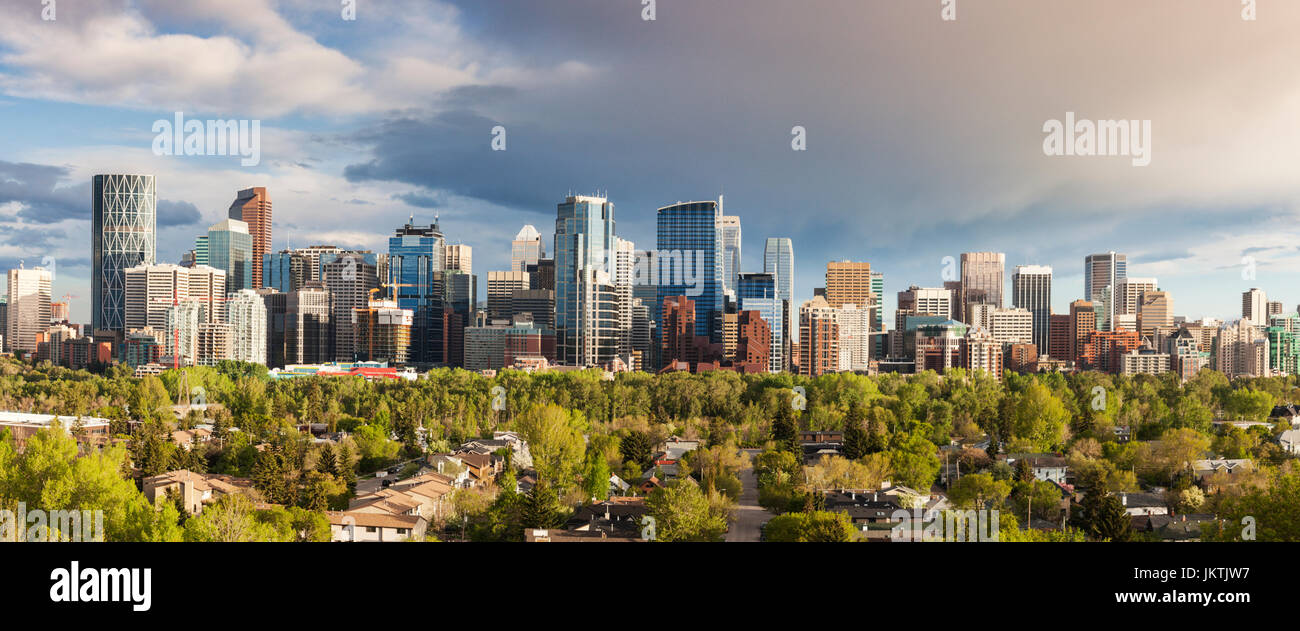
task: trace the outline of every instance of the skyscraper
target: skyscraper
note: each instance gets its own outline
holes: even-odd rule
[[[791,238],[779,238],[771,237],[766,240],[764,251],[764,272],[775,275],[777,298],[783,302],[782,320],[780,324],[773,324],[774,337],[778,328],[782,331],[781,336],[783,346],[780,355],[783,361],[782,370],[788,369],[793,361],[792,346],[797,343],[800,331],[794,298],[795,293],[794,278],[794,256]]]
[[[1256,288],[1252,288],[1242,293],[1242,318],[1250,320],[1254,325],[1267,325],[1267,306],[1268,302],[1266,294],[1262,289]]]
[[[1119,280],[1118,285],[1113,292],[1114,310],[1112,316],[1119,315],[1137,314],[1144,292],[1155,291],[1159,285],[1156,278],[1125,277]]]
[[[330,294],[321,283],[314,283],[298,289],[288,294],[285,318],[285,364],[314,364],[333,360],[329,346],[332,330],[331,321],[332,315]]]
[[[50,323],[51,284],[52,276],[48,270],[38,267],[29,269],[11,269],[8,273],[7,328],[5,334],[7,347],[13,351],[26,351],[33,354],[37,351],[37,335],[47,329]]]
[[[489,271],[488,276],[487,307],[489,320],[510,320],[513,315],[512,306],[512,299],[515,292],[527,291],[530,286],[530,280],[527,272],[517,271]]]
[[[226,321],[230,327],[230,340],[228,348],[228,359],[265,365],[267,360],[267,312],[263,298],[256,291],[244,289],[232,294],[226,303]]]
[[[540,260],[545,257],[545,247],[540,234],[533,225],[529,224],[524,226],[516,235],[511,245],[511,271],[527,272],[530,265],[537,265]]]
[[[1143,291],[1137,312],[1139,332],[1144,336],[1151,336],[1155,334],[1158,328],[1172,328],[1174,316],[1171,297],[1167,291]]]
[[[1014,268],[1012,282],[1012,306],[1029,310],[1032,315],[1032,341],[1039,355],[1046,355],[1049,347],[1049,317],[1051,313],[1052,268],[1048,266],[1032,265],[1021,265]]]
[[[231,205],[228,212],[228,218],[244,222],[251,239],[251,256],[250,279],[248,284],[239,288],[257,289],[263,287],[263,274],[262,270],[264,259],[271,252],[272,234],[272,204],[265,187],[255,187],[239,191],[235,200]]]
[[[1126,255],[1111,251],[1106,253],[1091,254],[1085,258],[1084,281],[1084,300],[1091,301],[1095,299],[1106,286],[1117,287],[1122,279],[1127,278],[1127,264]]]
[[[814,377],[831,372],[835,372],[839,369],[840,337],[837,310],[829,306],[824,298],[815,297],[801,305],[799,312],[800,337],[799,348],[799,374]]]
[[[963,306],[967,304],[990,304],[999,308],[1003,306],[1005,254],[992,252],[973,252],[961,254],[961,282],[964,295],[962,300]]]
[[[408,358],[411,363],[430,365],[447,363],[444,335],[444,295],[441,287],[435,286],[435,275],[444,271],[446,262],[445,239],[437,220],[426,226],[413,224],[413,216],[408,223],[397,230],[389,240],[389,275],[398,308],[413,312]]]
[[[1096,313],[1092,302],[1084,300],[1075,300],[1070,305],[1070,355],[1068,359],[1077,363],[1082,361],[1087,343],[1092,334],[1097,330],[1096,321]]]
[[[199,302],[204,322],[223,322],[225,309],[221,303],[226,297],[226,275],[224,271],[204,265],[187,268],[172,264],[137,265],[125,271],[125,327],[127,331],[146,327],[161,328],[166,327],[168,310],[175,304],[188,301]]]
[[[783,335],[784,302],[777,296],[776,274],[766,273],[740,274],[737,287],[737,298],[739,311],[755,311],[767,322],[770,333],[770,348],[768,354],[769,365],[768,372],[777,373],[783,371],[785,346]]]
[[[832,261],[827,263],[825,278],[826,300],[834,308],[841,308],[847,303],[863,308],[869,307],[873,300],[872,276],[870,262],[853,262],[847,261]]]
[[[742,231],[740,217],[722,215],[719,219],[719,230],[721,234],[722,244],[723,276],[726,289],[735,292],[738,284],[738,277],[741,272],[742,242]]]
[[[618,295],[613,284],[615,237],[614,205],[604,197],[571,195],[558,205],[554,240],[557,352],[559,364],[580,366],[598,366],[612,360],[616,353],[619,339]]]
[[[207,265],[222,270],[226,273],[226,293],[232,293],[244,289],[251,289],[253,284],[253,241],[247,225],[242,220],[226,219],[210,227],[207,234],[208,257]]]
[[[353,316],[356,310],[366,308],[372,295],[379,285],[374,253],[366,251],[322,255],[322,271],[323,283],[331,298],[331,319],[333,330],[332,344],[336,361],[356,361],[358,350]]]
[[[461,271],[467,274],[472,274],[472,247],[464,244],[447,244],[444,249],[445,254],[444,267],[445,270],[456,270]]]
[[[684,295],[692,298],[695,306],[695,320],[696,336],[709,336],[711,343],[721,343],[721,316],[725,307],[724,302],[725,284],[723,274],[722,238],[719,229],[721,216],[718,201],[680,202],[657,210],[657,247],[662,258],[658,295],[661,306],[663,297]]]
[[[124,270],[142,264],[153,264],[156,259],[156,183],[153,175],[95,175],[92,187],[92,329],[124,333]]]

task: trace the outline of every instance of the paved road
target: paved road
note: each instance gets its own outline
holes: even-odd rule
[[[742,484],[742,495],[732,514],[732,523],[725,537],[725,542],[760,542],[761,527],[772,515],[758,505],[758,494],[756,478],[752,466],[740,471],[740,476]],[[760,452],[755,449],[744,450],[751,458]]]

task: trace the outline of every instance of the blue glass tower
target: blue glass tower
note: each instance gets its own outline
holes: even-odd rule
[[[399,308],[413,310],[414,316],[407,362],[414,364],[446,364],[446,353],[444,335],[444,294],[440,272],[444,271],[445,239],[438,226],[437,219],[429,226],[414,226],[412,217],[409,223],[398,230],[389,240],[389,288],[389,295],[396,297]]]
[[[613,287],[615,235],[614,205],[604,198],[591,196],[569,196],[557,208],[554,250],[555,268],[557,356],[562,365],[597,366],[611,360],[616,353],[619,333],[618,299]]]
[[[769,351],[769,372],[779,373],[783,366],[784,337],[783,333],[784,301],[778,297],[776,275],[767,273],[739,274],[737,288],[738,310],[743,311],[756,310],[771,329],[771,343]]]
[[[665,297],[683,295],[692,299],[696,306],[696,336],[708,336],[712,343],[722,342],[721,317],[725,307],[724,290],[723,240],[719,228],[721,209],[717,201],[679,203],[658,209],[657,224],[658,290],[655,311],[658,321],[662,322],[662,305]]]
[[[207,241],[208,249],[208,265],[226,271],[226,293],[234,293],[243,289],[253,288],[252,237],[245,222],[231,219],[227,219],[209,228]]]

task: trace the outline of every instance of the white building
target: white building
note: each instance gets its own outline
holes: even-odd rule
[[[10,269],[8,276],[7,324],[5,335],[9,350],[33,352],[37,350],[37,334],[46,330],[50,324],[52,275],[50,271],[40,267],[29,269]]]
[[[872,342],[870,336],[872,319],[870,307],[860,307],[850,304],[846,304],[835,310],[839,334],[839,343],[838,368],[839,372],[865,371],[869,369]]]
[[[227,303],[227,321],[230,325],[229,359],[266,365],[267,355],[267,311],[263,299],[256,291],[246,289],[232,294]]]
[[[995,340],[1001,343],[1033,343],[1033,312],[1024,308],[1013,308],[1009,309],[994,309],[989,316],[990,322],[989,329]]]

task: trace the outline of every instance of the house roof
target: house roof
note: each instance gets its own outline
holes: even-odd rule
[[[382,513],[367,513],[350,511],[325,511],[331,525],[346,526],[350,524],[361,527],[400,528],[416,529],[421,522],[425,521],[423,517],[411,515],[397,515]]]

